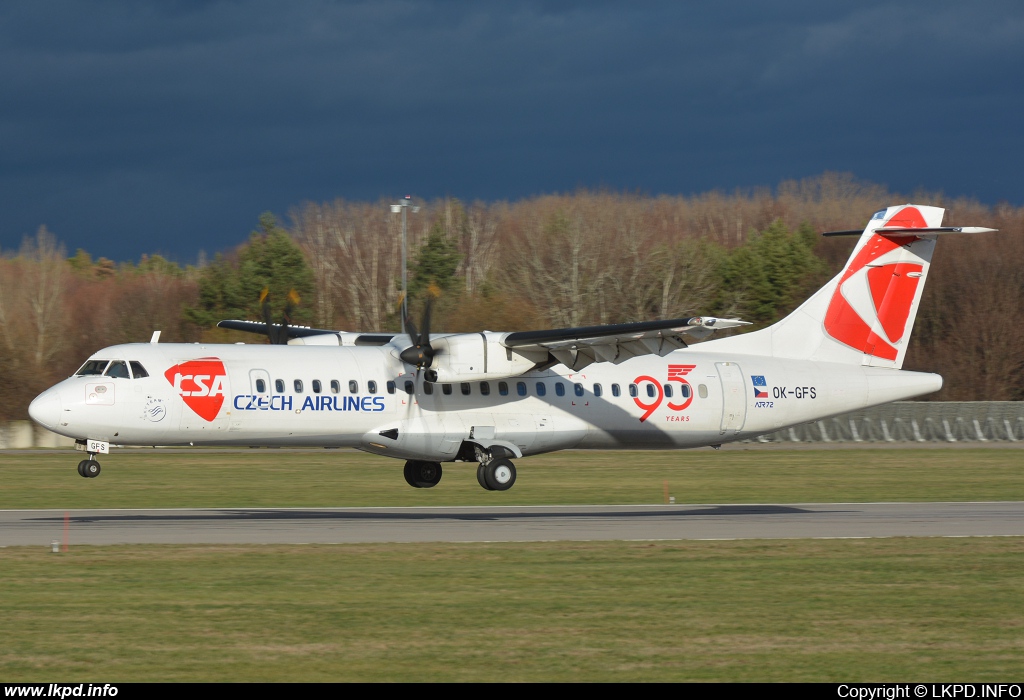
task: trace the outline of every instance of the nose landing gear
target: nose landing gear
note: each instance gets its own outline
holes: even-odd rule
[[[89,459],[83,460],[78,464],[78,473],[85,478],[95,478],[101,473],[101,465],[94,459],[92,454]]]

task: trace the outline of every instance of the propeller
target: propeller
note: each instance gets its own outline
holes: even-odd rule
[[[264,288],[260,294],[260,308],[266,327],[266,333],[271,344],[287,344],[288,338],[288,327],[292,320],[291,315],[295,307],[300,301],[300,297],[294,289],[290,290],[282,317],[282,321],[279,325],[272,323],[271,312],[269,306],[269,288]]]
[[[430,323],[432,303],[432,297],[428,297],[425,307],[422,323],[422,331],[418,331],[410,315],[406,320],[406,326],[413,345],[402,351],[399,356],[401,360],[407,364],[414,366],[419,370],[431,367],[435,352],[430,343]]]

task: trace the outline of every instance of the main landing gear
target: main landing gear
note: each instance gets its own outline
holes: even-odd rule
[[[477,480],[481,487],[489,491],[506,491],[514,485],[516,478],[516,469],[512,461],[504,457],[492,457],[487,453],[482,452],[476,456],[481,460],[477,470]],[[431,488],[440,482],[442,474],[442,463],[417,460],[408,460],[404,468],[404,477],[408,484],[415,488]]]
[[[94,455],[90,454],[89,459],[83,460],[78,464],[78,472],[82,477],[93,478],[99,476],[101,469],[100,464],[94,459]]]
[[[404,477],[408,484],[416,488],[430,488],[437,485],[441,479],[442,475],[442,468],[440,462],[434,462],[414,460],[410,460],[406,462],[404,469]]]
[[[503,458],[498,458],[479,464],[477,471],[477,481],[485,490],[496,491],[504,491],[509,489],[514,485],[516,478],[516,468],[510,460]]]

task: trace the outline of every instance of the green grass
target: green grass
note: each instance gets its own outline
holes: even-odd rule
[[[43,548],[0,549],[0,596],[3,612],[0,676],[6,681],[362,681],[683,681],[1005,681],[1020,678],[1024,666],[1024,538],[813,540],[653,543],[596,542],[580,543],[281,546],[156,546],[78,547],[66,554],[52,554]]]
[[[433,489],[412,489],[402,480],[401,462],[350,451],[295,451],[261,450],[215,452],[123,450],[102,458],[103,472],[97,479],[81,479],[74,468],[82,454],[0,454],[0,509],[57,508],[388,506],[501,504],[628,504],[664,502],[664,482],[679,503],[934,501],[987,500],[1024,500],[1024,449],[767,450],[755,448],[747,450],[656,452],[565,452],[518,460],[518,479],[514,489],[504,493],[485,492],[476,484],[474,464],[445,464],[443,481]]]

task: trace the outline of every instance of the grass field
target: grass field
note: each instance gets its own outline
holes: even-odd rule
[[[518,481],[509,492],[486,492],[476,484],[474,464],[446,464],[443,481],[434,489],[413,489],[404,484],[400,462],[351,451],[308,450],[176,451],[123,450],[102,458],[103,473],[97,479],[82,479],[74,468],[82,454],[0,454],[0,508],[282,507],[520,504],[634,504],[663,502],[665,482],[678,503],[823,502],[1024,500],[1024,449],[763,450],[755,447],[748,450],[657,452],[565,452],[518,460]]]
[[[1018,681],[1024,666],[1024,538],[811,540],[723,542],[471,544],[202,547],[81,547],[57,556],[37,547],[0,550],[0,588],[3,616],[0,675],[5,681],[449,681],[513,680],[518,681]]]
[[[81,546],[57,555],[38,547],[0,548],[0,678],[6,681],[317,681],[372,680],[675,681],[1014,681],[1024,672],[1024,538],[895,538],[872,540],[770,540],[719,542],[633,542],[256,546]],[[1024,500],[1024,450],[762,450],[756,449],[665,453],[566,452],[519,461],[519,482],[509,493],[487,493],[477,486],[472,465],[446,465],[445,477],[435,489],[417,490],[404,485],[400,463],[346,451],[123,451],[105,458],[99,479],[82,479],[75,471],[77,454],[0,454],[0,508],[427,505],[436,504],[659,503],[666,482],[679,503],[851,501]]]

